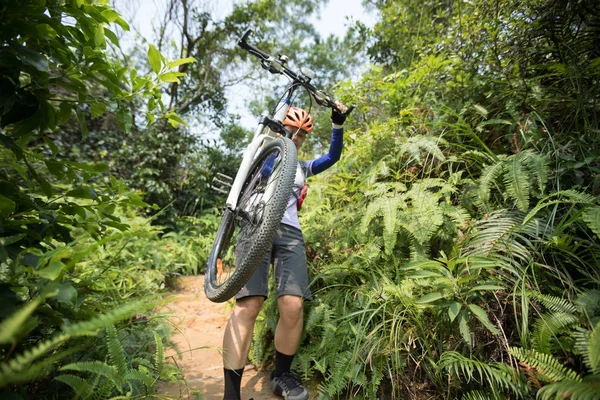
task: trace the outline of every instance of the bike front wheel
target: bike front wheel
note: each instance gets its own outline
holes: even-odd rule
[[[288,138],[278,138],[267,144],[253,162],[244,182],[234,210],[227,207],[224,211],[207,263],[205,278],[205,294],[212,302],[224,302],[234,296],[248,281],[262,260],[271,245],[276,231],[280,223],[290,198],[297,167],[297,158],[295,146]]]

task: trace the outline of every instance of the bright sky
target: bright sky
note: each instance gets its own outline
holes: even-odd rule
[[[373,26],[375,19],[373,15],[365,10],[361,4],[362,0],[329,0],[328,4],[322,8],[320,18],[314,24],[323,36],[333,34],[343,37],[347,29],[349,20],[361,21],[369,26]],[[147,39],[152,41],[154,30],[159,24],[159,20],[165,11],[167,0],[114,0],[116,8],[125,16],[135,30],[140,32]],[[218,17],[228,13],[234,0],[205,1],[209,10]]]
[[[374,14],[368,12],[362,5],[362,0],[330,0],[321,10],[320,17],[313,23],[323,37],[333,34],[343,38],[349,25],[355,21],[360,21],[371,27],[376,21]],[[155,31],[160,24],[160,18],[165,15],[167,0],[113,0],[115,8],[122,14],[131,26],[131,33],[138,32],[147,39],[149,43],[154,43],[156,39]],[[248,93],[242,85],[236,85],[228,89],[227,97],[229,98],[229,112],[240,115],[242,125],[253,132],[257,120],[249,114],[246,108]],[[230,12],[233,3],[241,0],[200,0],[205,10],[209,10],[214,17],[218,19]],[[128,34],[120,39],[121,45],[126,53],[130,44],[135,41],[134,35]]]

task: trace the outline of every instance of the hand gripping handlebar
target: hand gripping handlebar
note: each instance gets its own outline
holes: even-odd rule
[[[328,94],[321,90],[319,90],[310,83],[310,78],[300,73],[297,73],[286,67],[287,58],[281,56],[277,59],[267,53],[248,43],[247,40],[253,30],[248,29],[237,43],[240,47],[261,60],[261,66],[265,69],[272,73],[285,75],[292,80],[294,84],[300,84],[308,91],[315,100],[317,104],[334,109],[347,116],[353,111],[354,105],[348,106],[346,113],[341,112],[336,105],[334,100]]]

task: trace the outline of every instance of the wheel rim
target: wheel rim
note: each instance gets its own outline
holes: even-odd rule
[[[250,172],[241,191],[236,210],[232,216],[221,244],[217,250],[214,272],[211,278],[215,287],[224,286],[234,273],[237,265],[243,261],[252,246],[252,239],[260,229],[265,220],[265,216],[274,197],[276,184],[281,172],[280,164],[282,159],[280,147],[275,147],[261,155],[258,161]]]

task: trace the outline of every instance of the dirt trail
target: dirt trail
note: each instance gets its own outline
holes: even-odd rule
[[[223,395],[223,368],[220,350],[222,343],[222,339],[229,312],[226,304],[217,304],[210,301],[205,297],[203,287],[203,276],[180,277],[177,283],[176,301],[169,304],[167,308],[173,311],[172,321],[177,324],[180,332],[174,332],[172,339],[177,345],[182,354],[182,360],[178,359],[174,351],[167,352],[167,356],[175,355],[175,360],[187,379],[188,386],[201,392],[206,400],[221,400]],[[267,400],[278,399],[271,391],[268,377],[269,371],[259,371],[251,365],[247,365],[242,382],[242,399]],[[158,389],[159,393],[178,398],[180,391],[178,385],[162,383]],[[185,392],[183,398],[188,398]]]

